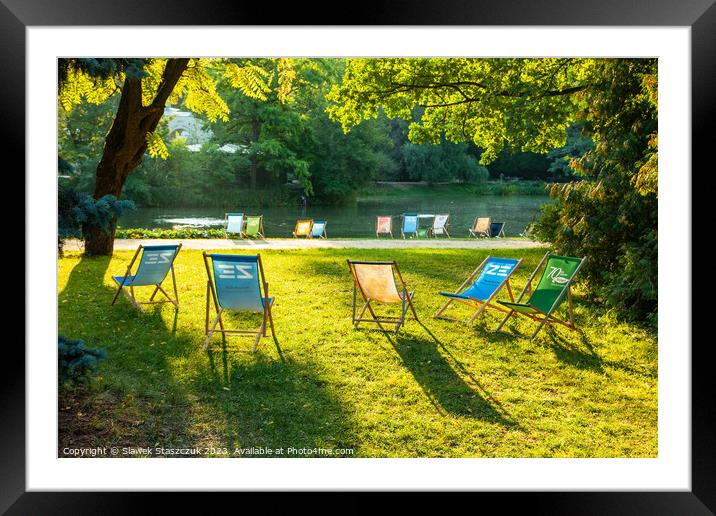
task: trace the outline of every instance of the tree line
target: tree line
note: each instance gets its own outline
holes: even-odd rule
[[[217,76],[216,93],[228,106],[228,118],[211,121],[205,113],[195,115],[214,136],[198,150],[190,150],[185,140],[170,131],[167,118],[160,120],[155,130],[164,147],[148,148],[142,161],[126,179],[121,196],[143,206],[229,206],[249,197],[255,202],[279,204],[294,203],[296,195],[306,195],[315,204],[337,204],[351,201],[364,185],[372,181],[423,181],[429,183],[481,183],[489,179],[507,178],[565,180],[572,176],[569,159],[580,154],[576,151],[592,143],[577,130],[571,131],[566,145],[545,154],[506,149],[487,166],[480,163],[482,151],[472,142],[451,142],[444,138],[436,143],[412,143],[408,137],[410,120],[389,119],[383,112],[346,134],[328,115],[326,94],[341,82],[347,64],[343,59],[301,60],[293,64],[296,70],[290,102],[281,101],[278,89],[279,73],[277,61],[251,60],[271,75],[263,99],[251,97],[232,86],[229,78]],[[59,154],[67,184],[82,192],[91,193],[95,190],[97,168],[121,98],[113,94],[98,104],[86,102],[59,107]],[[220,149],[226,144],[239,145],[239,151],[230,154]],[[419,119],[423,110],[417,105],[411,118]]]

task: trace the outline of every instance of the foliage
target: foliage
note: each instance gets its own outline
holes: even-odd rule
[[[589,257],[583,268],[583,274],[594,288],[594,294],[600,297],[626,317],[656,321],[657,299],[657,199],[654,143],[657,129],[657,107],[649,88],[656,83],[657,63],[653,58],[604,61],[599,66],[598,79],[585,95],[586,107],[580,114],[584,124],[584,131],[594,140],[596,147],[573,162],[573,167],[584,179],[568,184],[552,186],[551,195],[557,199],[557,204],[547,207],[536,228],[538,236],[553,243],[563,253]]]
[[[564,147],[554,149],[547,154],[547,157],[550,161],[548,171],[554,175],[564,178],[574,178],[574,170],[571,165],[574,161],[579,159],[586,153],[594,150],[594,142],[587,136],[582,133],[582,124],[576,124],[567,129],[567,142]]]
[[[84,341],[80,339],[70,339],[61,334],[58,337],[58,377],[59,385],[62,386],[69,384],[87,384],[90,380],[91,375],[95,373],[100,362],[106,359],[107,353],[105,349],[101,348],[90,348],[86,346]]]
[[[484,165],[495,159],[505,146],[522,150],[543,153],[566,143],[566,129],[573,120],[575,109],[573,93],[586,88],[596,59],[553,58],[520,59],[516,58],[361,58],[348,60],[343,82],[333,87],[328,97],[331,102],[328,111],[331,117],[342,124],[345,131],[365,120],[377,117],[381,108],[389,118],[412,119],[416,107],[423,109],[419,120],[411,122],[409,139],[415,143],[439,143],[443,137],[452,142],[472,141],[482,151],[481,161]]]
[[[444,140],[437,145],[427,144],[423,145],[407,144],[403,146],[403,158],[408,175],[411,180],[425,181],[429,183],[444,182],[476,183],[488,180],[489,172],[485,167],[479,164],[477,159],[467,153],[467,143],[451,143]]]
[[[588,257],[584,276],[593,288],[593,292],[628,317],[654,319],[657,295],[657,111],[657,61],[653,59],[414,59],[393,58],[387,59],[349,59],[343,83],[331,89],[329,115],[347,130],[364,120],[376,117],[381,109],[390,117],[410,120],[419,108],[419,118],[410,124],[409,137],[412,142],[439,142],[442,137],[454,142],[471,141],[482,150],[481,163],[493,161],[503,149],[544,153],[562,146],[551,158],[571,157],[570,166],[585,179],[566,185],[553,185],[551,195],[559,200],[558,207],[548,206],[545,219],[536,229],[537,234],[551,241],[560,252]],[[582,124],[584,139],[576,139],[568,146],[567,129],[575,124]]]
[[[134,228],[118,228],[115,233],[115,238],[126,239],[192,239],[225,238],[225,233],[223,229],[209,228],[199,228],[187,227],[179,229],[156,229]]]
[[[275,298],[273,316],[282,358],[270,338],[262,339],[256,354],[250,354],[251,340],[241,336],[214,337],[208,353],[203,351],[206,272],[200,251],[185,249],[175,262],[181,309],[178,319],[170,303],[140,313],[123,297],[108,311],[107,306],[116,288],[109,276],[125,269],[134,251],[118,251],[110,258],[86,258],[72,253],[58,262],[58,323],[60,332],[106,344],[111,359],[102,365],[102,385],[81,408],[86,426],[94,431],[68,435],[67,428],[60,426],[60,449],[64,446],[108,446],[118,443],[150,443],[165,447],[239,447],[353,448],[357,457],[656,457],[658,452],[658,349],[656,332],[616,318],[587,298],[580,284],[574,291],[575,318],[585,333],[577,334],[559,326],[528,339],[536,324],[524,317],[506,324],[506,333],[493,333],[503,314],[490,310],[470,326],[432,318],[445,299],[436,292],[455,289],[488,254],[525,259],[512,280],[513,290],[520,291],[544,253],[544,249],[367,249],[261,250],[270,296]],[[354,330],[351,323],[352,282],[345,259],[396,260],[411,291],[415,289],[415,306],[423,326],[410,319],[397,337],[372,330]],[[259,327],[260,315],[225,313],[224,322],[229,329]],[[450,315],[468,318],[468,310],[460,305]],[[135,290],[142,300],[151,296],[151,287]]]
[[[100,228],[108,233],[117,217],[126,211],[134,208],[134,203],[127,200],[117,200],[114,196],[108,195],[96,200],[89,195],[80,193],[73,189],[60,185],[58,189],[58,230],[59,248],[61,253],[64,239],[69,238],[86,238],[86,227],[90,225]]]

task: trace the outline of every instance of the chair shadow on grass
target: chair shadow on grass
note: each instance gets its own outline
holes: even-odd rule
[[[521,428],[518,424],[502,406],[463,365],[459,362],[422,322],[417,322],[429,338],[406,333],[404,328],[396,335],[388,333],[381,333],[400,357],[404,365],[411,373],[439,414],[444,415],[450,414],[456,416],[477,419],[513,428]],[[439,347],[448,355],[462,375],[458,373],[438,350]],[[469,379],[470,385],[465,381],[464,377]],[[374,331],[370,334],[379,333]]]
[[[356,440],[352,438],[348,417],[341,402],[331,394],[328,383],[315,373],[316,369],[309,364],[284,359],[277,361],[258,354],[252,363],[236,361],[234,355],[221,350],[224,374],[214,377],[214,382],[205,385],[207,394],[220,393],[214,405],[222,410],[225,419],[226,429],[225,442],[231,449],[258,447],[285,450],[281,457],[306,457],[299,453],[291,453],[288,449],[343,448],[357,448]],[[323,456],[319,452],[308,456]]]
[[[189,404],[185,392],[175,384],[167,372],[170,367],[166,358],[188,354],[195,344],[189,336],[177,333],[179,313],[171,304],[145,305],[141,313],[121,295],[113,306],[109,306],[116,290],[104,283],[111,257],[82,257],[72,270],[65,286],[58,294],[58,330],[69,337],[83,339],[89,347],[101,347],[107,350],[107,359],[99,365],[107,390],[94,392],[95,401],[102,399],[103,393],[110,394],[117,404],[103,409],[107,413],[91,415],[96,426],[93,437],[95,445],[116,446],[121,445],[136,446],[150,442],[160,442],[164,445],[187,445],[182,436],[188,435],[190,426],[186,408]],[[60,445],[70,445],[80,437],[72,434],[72,430],[59,427]],[[162,313],[165,306],[171,307],[171,322],[167,321]],[[138,296],[142,301],[150,296],[142,289]],[[114,375],[118,375],[120,387],[111,380]]]
[[[250,354],[250,339],[234,337],[240,342],[227,344],[216,336],[207,356],[200,351],[204,340],[203,327],[182,331],[181,312],[195,308],[181,303],[178,312],[170,305],[147,305],[140,312],[122,296],[110,307],[115,290],[106,283],[108,267],[122,269],[108,257],[82,257],[70,272],[67,284],[58,295],[60,331],[71,337],[84,339],[88,346],[105,348],[109,356],[99,367],[105,388],[87,393],[95,405],[108,393],[114,405],[98,404],[102,413],[92,414],[93,426],[89,435],[79,419],[73,428],[60,428],[60,447],[91,443],[95,446],[143,446],[150,443],[166,447],[208,446],[339,448],[355,448],[347,415],[340,401],[331,393],[330,385],[314,372],[318,367],[286,361],[277,346],[279,357],[260,352],[273,345],[271,337],[263,338],[255,355]],[[150,296],[142,290],[138,297]],[[195,361],[205,356],[205,363]]]

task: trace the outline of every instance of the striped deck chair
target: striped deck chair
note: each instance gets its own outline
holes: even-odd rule
[[[516,302],[497,301],[510,310],[495,331],[498,332],[513,314],[521,314],[540,323],[530,338],[534,338],[544,325],[555,323],[561,324],[572,330],[577,330],[573,317],[573,309],[570,285],[584,262],[585,258],[578,258],[568,257],[547,253],[532,274]],[[557,318],[554,313],[566,297],[568,301],[568,312],[569,322]],[[535,289],[531,291],[531,284],[541,267],[542,273]],[[532,291],[530,297],[526,302],[522,301],[526,293]]]
[[[255,336],[251,352],[255,352],[262,336],[267,336],[267,323],[269,324],[274,341],[278,347],[275,334],[271,311],[274,299],[268,296],[268,285],[266,281],[260,255],[251,255],[209,254],[202,252],[208,278],[207,285],[205,323],[206,340],[202,349],[206,350],[214,333]],[[245,311],[263,314],[262,322],[258,330],[225,329],[222,317],[224,310]],[[212,324],[209,324],[210,312],[212,302],[217,315]]]
[[[442,315],[453,301],[460,302],[477,309],[475,313],[465,322],[469,325],[488,308],[503,312],[509,312],[504,308],[496,305],[492,302],[502,289],[506,287],[510,300],[514,301],[513,295],[509,280],[521,263],[523,259],[513,259],[488,256],[472,273],[454,293],[438,292],[449,299],[444,304],[435,314],[436,318],[458,321],[458,319],[446,317]]]
[[[308,219],[306,220],[298,220],[296,223],[295,228],[293,232],[294,237],[304,236],[310,238],[312,225],[313,225],[313,220]]]
[[[326,229],[327,221],[314,221],[311,229],[310,238],[322,238],[326,239],[327,237]]]
[[[439,235],[447,235],[448,239],[450,236],[447,227],[449,224],[449,214],[437,214],[435,216],[431,230],[432,237],[436,237]]]
[[[491,222],[490,229],[490,237],[492,238],[505,237],[504,229],[505,223],[503,222]]]
[[[377,239],[381,234],[389,234],[393,239],[392,228],[392,216],[376,216],[376,235]]]
[[[246,219],[244,233],[245,236],[250,238],[252,237],[265,238],[264,233],[263,218],[262,214],[257,216],[247,216]]]
[[[352,308],[352,322],[356,329],[361,322],[376,323],[381,331],[392,331],[397,334],[404,322],[408,308],[410,308],[416,321],[419,320],[413,305],[414,292],[408,292],[406,284],[395,261],[379,262],[371,262],[346,260],[354,280],[354,284]],[[400,316],[377,316],[371,303],[392,304],[401,304]],[[358,297],[359,292],[364,303],[358,314],[356,316]],[[382,324],[394,325],[394,329],[385,329]],[[366,309],[372,317],[364,317]],[[400,286],[399,288],[395,280],[397,275]]]
[[[120,293],[124,293],[135,307],[142,311],[141,304],[157,304],[171,302],[178,309],[178,295],[173,264],[182,244],[174,245],[139,245],[123,276],[112,276],[113,281],[117,284],[118,288],[112,300],[111,305],[115,303]],[[135,287],[154,286],[154,290],[148,301],[142,302],[138,301],[135,295]],[[169,272],[171,272],[174,294],[173,300],[161,286]],[[136,271],[132,276],[132,267],[141,251],[142,255]],[[168,301],[154,301],[155,296],[160,290]]]
[[[402,216],[401,235],[404,240],[408,236],[412,235],[417,237],[418,215],[416,214],[403,214]]]
[[[475,217],[473,224],[469,231],[470,236],[477,237],[489,237],[490,233],[491,221],[491,217]]]
[[[241,239],[244,235],[244,225],[245,219],[243,213],[225,213],[225,236],[227,239],[229,234],[237,234]]]

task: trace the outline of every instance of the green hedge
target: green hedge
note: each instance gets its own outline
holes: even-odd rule
[[[224,238],[225,234],[224,229],[210,228],[193,228],[171,229],[120,228],[118,228],[115,234],[115,238],[122,239],[193,239],[216,238]]]

